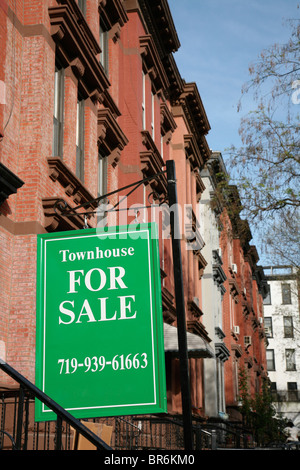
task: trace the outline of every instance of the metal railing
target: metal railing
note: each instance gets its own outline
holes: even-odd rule
[[[1,424],[10,421],[11,426],[8,430],[0,428],[0,449],[4,447],[4,443],[6,436],[11,442],[11,448],[15,450],[24,450],[28,449],[29,435],[33,435],[33,444],[36,451],[40,446],[35,440],[36,432],[33,432],[28,425],[29,421],[30,403],[34,403],[35,398],[41,401],[57,415],[57,420],[53,423],[46,422],[42,424],[45,431],[48,425],[49,431],[43,433],[49,440],[49,450],[50,448],[50,434],[55,450],[60,450],[64,449],[62,440],[63,434],[68,438],[69,432],[65,431],[71,427],[95,446],[97,450],[111,450],[111,447],[98,437],[83,424],[40,390],[17,371],[0,358],[0,368],[17,382],[20,387],[17,393],[10,392],[11,397],[11,402],[4,402],[3,400],[5,393],[2,391]],[[13,408],[8,404],[13,404]],[[35,423],[36,427],[40,425]],[[65,421],[65,426],[62,425]]]
[[[57,421],[38,423],[34,421],[34,396],[26,391],[24,397],[22,423],[18,425],[19,408],[19,390],[1,390],[0,395],[0,449],[43,450],[55,450],[59,445],[62,450],[73,450],[74,434],[73,427],[64,422],[61,428],[61,438],[57,434],[59,429]],[[182,416],[176,417],[172,416],[145,415],[141,416],[122,416],[92,419],[92,421],[113,427],[111,446],[115,451],[132,450],[144,450],[148,451],[155,450],[184,450],[184,437]],[[193,423],[192,431],[194,448],[196,450],[213,448],[213,431],[202,430],[198,423]]]
[[[81,434],[100,450],[171,450],[185,450],[184,427],[183,415],[150,415],[98,418],[91,421],[112,426],[111,448],[87,428],[82,421],[77,420],[6,363],[0,360],[0,368],[9,375],[18,383],[20,388],[13,390],[0,390],[0,449],[41,450],[74,450],[75,431]],[[226,423],[206,423],[200,418],[192,417],[192,437],[194,450],[212,450],[224,448],[247,448],[251,447],[252,436],[243,428]],[[35,422],[34,418],[35,398],[37,398],[57,414],[57,421]]]

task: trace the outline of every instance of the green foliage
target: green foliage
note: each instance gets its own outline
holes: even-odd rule
[[[276,417],[275,407],[273,405],[271,393],[267,381],[263,381],[261,391],[255,394],[254,398],[250,397],[247,372],[245,368],[241,368],[239,372],[239,397],[241,404],[241,413],[243,417],[245,425],[250,428],[258,445],[265,445],[271,442],[278,441],[285,441],[283,430],[286,425],[286,420]]]

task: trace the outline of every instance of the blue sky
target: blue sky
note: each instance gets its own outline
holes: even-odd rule
[[[286,20],[300,17],[300,10],[296,8],[300,0],[169,0],[169,4],[181,46],[174,56],[182,77],[188,82],[196,82],[200,94],[210,123],[211,129],[207,136],[207,140],[211,149],[215,151],[221,151],[226,164],[226,149],[233,145],[237,147],[242,145],[238,132],[241,118],[248,111],[255,109],[255,103],[250,94],[243,98],[243,107],[241,112],[237,113],[237,106],[240,98],[243,84],[249,80],[250,76],[248,70],[250,65],[255,62],[261,52],[276,43],[280,44],[288,41],[290,33]],[[268,257],[255,230],[251,229],[253,237],[252,242],[258,249],[261,264],[268,264]]]
[[[285,43],[289,37],[289,30],[285,20],[292,18],[299,18],[300,12],[297,8],[300,0],[169,0],[169,4],[181,46],[174,56],[182,77],[188,82],[196,82],[211,126],[207,139],[209,145],[212,150],[222,152],[232,145],[241,146],[238,130],[243,113],[255,107],[249,96],[244,103],[242,112],[237,113],[237,105],[241,95],[241,90],[244,83],[249,80],[248,68],[257,58],[262,50],[275,43]]]

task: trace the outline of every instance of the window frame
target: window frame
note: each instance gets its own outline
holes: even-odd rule
[[[107,194],[107,187],[108,165],[108,155],[100,147],[98,151],[98,182],[97,187],[98,197],[102,196],[106,194]],[[101,200],[101,202],[106,202],[105,200]]]
[[[299,399],[298,389],[297,382],[287,382],[287,397],[289,402],[292,401],[298,401]]]
[[[65,70],[57,59],[55,63],[54,82],[54,96],[53,119],[53,129],[52,152],[52,156],[57,156],[63,158],[64,116],[64,109],[65,87]]]
[[[152,90],[151,92],[151,136],[153,140],[154,142],[155,140],[155,96]]]
[[[271,293],[271,288],[270,284],[267,284],[266,287],[267,290],[267,294],[265,298],[263,298],[263,305],[270,305],[272,304]]]
[[[291,285],[288,283],[281,283],[282,304],[283,305],[289,305],[292,303],[291,298]],[[285,290],[286,288],[286,292]]]
[[[293,317],[291,316],[284,316],[283,319],[284,337],[287,338],[294,338],[294,334]]]
[[[143,69],[142,71],[142,130],[146,130],[146,75]]]
[[[270,333],[266,333],[266,337],[268,338],[272,338],[273,336],[273,321],[272,317],[264,317],[264,326],[265,330],[267,327],[270,331]]]
[[[287,371],[296,371],[296,364],[295,349],[290,348],[286,348],[288,349],[285,349],[286,370]],[[287,356],[290,355],[290,357]]]
[[[77,104],[76,128],[76,176],[84,183],[84,160],[85,126],[85,101],[83,97],[78,93]]]
[[[86,17],[86,14],[87,4],[86,0],[78,0],[78,6],[80,9],[84,17]]]
[[[274,349],[267,349],[266,352],[267,370],[270,371],[274,371],[276,370],[275,359],[275,353]],[[270,355],[271,355],[271,358],[267,356]]]
[[[105,71],[106,75],[109,75],[109,29],[104,20],[100,16],[99,27],[99,45],[101,50],[100,55],[100,63]]]

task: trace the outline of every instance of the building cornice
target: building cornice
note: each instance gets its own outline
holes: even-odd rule
[[[194,122],[193,123],[194,130],[196,135],[206,135],[211,128],[206,114],[204,106],[197,87],[196,83],[192,82],[190,83],[184,83],[183,91],[180,97],[180,103],[187,109],[190,116],[190,120]]]
[[[123,0],[98,0],[98,8],[100,15],[104,20],[108,28],[111,29],[116,25],[123,27],[126,22],[128,21],[128,17],[125,9]]]
[[[180,46],[180,43],[167,0],[139,0],[138,3],[144,19],[148,32],[152,35],[161,58],[162,58],[169,54],[178,50]],[[125,2],[128,10],[128,8],[137,7],[133,6],[135,2]]]
[[[15,194],[19,188],[23,186],[24,182],[16,175],[4,165],[0,163],[0,204],[2,204],[11,194]]]
[[[162,60],[168,79],[169,83],[169,87],[167,91],[168,97],[172,105],[173,106],[177,106],[179,102],[179,98],[183,91],[184,83],[179,71],[175,60],[172,53],[168,55],[162,59]]]
[[[50,33],[56,45],[57,53],[64,67],[70,67],[74,76],[78,81],[78,85],[81,92],[85,98],[90,97],[94,102],[98,101],[102,102],[104,93],[110,85],[108,78],[97,57],[101,51],[98,43],[88,25],[79,7],[73,0],[58,0],[60,4],[48,9],[50,20]]]
[[[167,76],[163,67],[155,45],[155,44],[151,35],[144,35],[139,38],[140,46],[140,52],[143,62],[143,66],[144,72],[148,74],[150,77],[152,85],[152,91],[156,94],[161,93],[169,87],[169,84]]]
[[[102,108],[98,110],[97,119],[97,123],[98,145],[103,149],[105,153],[108,157],[108,161],[114,168],[119,161],[121,154],[121,152],[128,143],[128,140],[118,124],[109,108]]]

